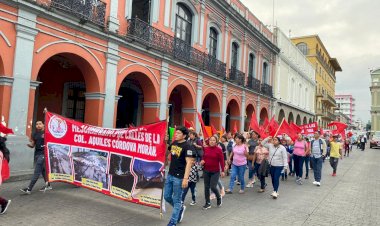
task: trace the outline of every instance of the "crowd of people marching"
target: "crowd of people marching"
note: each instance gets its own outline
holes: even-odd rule
[[[300,132],[294,140],[285,134],[277,136],[267,136],[264,140],[258,131],[231,134],[231,132],[222,134],[216,133],[203,140],[202,132],[196,133],[192,127],[188,128],[180,126],[176,128],[173,142],[169,142],[168,152],[169,168],[164,190],[164,198],[174,208],[168,225],[175,225],[183,220],[186,208],[185,199],[190,188],[191,194],[191,201],[189,205],[193,206],[197,204],[196,188],[199,181],[203,178],[204,184],[204,210],[211,208],[211,200],[216,198],[216,207],[222,207],[223,196],[237,192],[241,194],[245,193],[246,189],[253,188],[253,184],[259,183],[260,187],[256,192],[263,193],[268,189],[266,181],[270,176],[272,187],[271,197],[276,200],[279,196],[280,181],[284,181],[293,176],[296,184],[301,185],[309,180],[309,170],[312,169],[314,178],[312,185],[321,186],[323,162],[328,161],[332,169],[331,176],[335,177],[337,173],[339,160],[344,156],[348,157],[354,144],[351,138],[340,134],[332,134],[315,131],[314,136],[303,136]],[[221,179],[226,176],[230,176],[229,183],[224,185]],[[358,147],[364,149],[364,143],[360,143],[360,138]],[[248,180],[246,180],[246,170],[248,170]],[[238,189],[234,190],[236,184]]]

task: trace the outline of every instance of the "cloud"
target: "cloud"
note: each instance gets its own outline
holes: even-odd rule
[[[370,75],[369,70],[380,66],[380,31],[378,28],[378,9],[380,9],[380,1],[366,0],[317,0],[275,0],[275,23],[284,33],[288,34],[290,29],[292,37],[307,35],[318,34],[326,47],[331,57],[337,58],[342,67],[343,71],[337,73],[336,93],[351,93],[356,99],[356,118],[361,119],[366,123],[370,118],[370,112],[371,101],[369,88],[370,82]],[[264,24],[271,25],[273,20],[273,8],[272,1],[264,0],[241,0]]]

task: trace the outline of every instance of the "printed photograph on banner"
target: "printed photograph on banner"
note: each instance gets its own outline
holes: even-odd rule
[[[72,166],[70,156],[70,146],[68,145],[59,144],[53,143],[49,143],[47,144],[49,156],[48,160],[49,162],[50,173],[49,176],[50,180],[62,180],[66,181],[73,182]]]
[[[156,205],[160,205],[161,199],[162,190],[164,185],[164,179],[162,171],[163,167],[163,164],[159,162],[149,161],[139,159],[135,157],[133,165],[133,173],[137,176],[137,181],[132,195],[134,199],[138,199],[142,202]]]
[[[115,195],[119,197],[127,199],[131,199],[131,193],[133,186],[135,178],[132,173],[131,171],[131,167],[132,157],[130,157],[113,153],[112,152],[110,159],[110,166],[109,173],[111,177],[111,194]]]
[[[108,166],[108,152],[106,152],[80,147],[72,147],[72,155],[74,167],[75,175],[75,181],[82,183],[82,185],[98,190],[102,190],[103,189],[108,190],[108,176],[107,172]]]

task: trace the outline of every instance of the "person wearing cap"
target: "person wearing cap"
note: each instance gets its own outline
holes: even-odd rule
[[[330,164],[333,169],[333,171],[332,176],[336,176],[336,174],[339,158],[342,159],[342,145],[338,140],[339,136],[336,134],[333,135],[333,139],[330,143]]]

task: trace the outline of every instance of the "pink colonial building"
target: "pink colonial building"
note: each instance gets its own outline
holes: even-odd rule
[[[343,94],[341,95],[335,95],[335,99],[337,104],[337,108],[336,112],[339,113],[340,113],[348,117],[349,119],[349,123],[352,124],[353,124],[355,113],[355,98],[350,94],[343,95]]]
[[[21,170],[32,166],[30,156],[25,155],[24,146],[36,120],[43,119],[42,111],[45,106],[51,111],[90,124],[107,127],[124,127],[129,124],[139,125],[153,122],[157,117],[164,119],[170,116],[170,125],[181,125],[184,119],[196,122],[196,128],[200,128],[196,118],[196,111],[201,112],[206,125],[230,130],[236,125],[239,131],[247,130],[252,112],[256,112],[260,121],[273,114],[274,100],[272,93],[275,59],[280,50],[273,43],[273,34],[238,0],[48,0],[0,0],[0,113],[6,123],[16,131],[13,141],[15,153],[21,157],[12,162]]]

